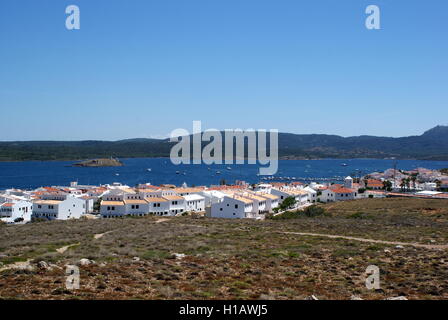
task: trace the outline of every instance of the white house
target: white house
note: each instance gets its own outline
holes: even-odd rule
[[[329,188],[322,191],[322,195],[320,196],[319,197],[322,203],[323,202],[329,202],[340,201],[353,200],[357,198],[358,194],[356,190],[343,187],[337,187],[335,188]]]
[[[267,193],[267,194],[271,193],[272,185],[270,184],[258,184],[254,189],[254,191],[259,192]]]
[[[222,202],[218,203],[212,204],[211,209],[211,217],[216,218],[237,218],[241,219],[246,218],[252,218],[253,206],[253,200],[236,196],[226,196]]]
[[[205,197],[198,194],[190,194],[188,195],[184,195],[186,207],[186,211],[191,212],[204,212],[205,210]]]
[[[283,189],[272,188],[271,190],[271,194],[275,195],[279,197],[279,201],[280,205],[286,198],[293,196],[285,190]]]
[[[169,205],[170,215],[174,216],[178,214],[184,213],[186,210],[186,202],[185,198],[177,195],[167,195],[163,197],[165,200],[169,201]]]
[[[317,191],[312,188],[308,186],[302,190],[308,193],[308,200],[310,203],[314,203],[317,202]]]
[[[284,188],[280,189],[272,188],[271,193],[279,197],[279,202],[282,203],[285,199],[289,197],[293,197],[296,201],[297,202],[297,206],[303,205],[308,202],[309,196],[308,192],[301,189],[294,188],[290,189],[288,188]]]
[[[7,223],[22,222],[28,222],[31,220],[32,208],[32,203],[27,201],[19,201],[17,202],[9,202],[0,204],[0,220]]]
[[[42,218],[50,220],[56,220],[79,219],[86,212],[85,203],[86,202],[81,199],[70,196],[67,196],[65,200],[38,200],[33,203],[33,209],[32,218]]]
[[[92,213],[94,210],[94,205],[97,198],[96,197],[92,197],[87,195],[85,195],[79,198],[86,202],[85,203],[86,213]]]
[[[267,193],[259,192],[256,194],[266,199],[266,211],[272,213],[274,209],[278,207],[279,205],[279,197],[275,195]]]
[[[160,197],[152,197],[146,199],[149,205],[149,213],[156,215],[162,216],[166,216],[170,215],[170,201]]]
[[[100,213],[102,218],[110,218],[123,217],[126,213],[126,208],[125,204],[123,200],[102,200],[100,206]]]
[[[203,191],[199,194],[205,198],[205,205],[206,207],[210,207],[213,203],[218,203],[222,201],[223,201],[224,197],[227,196],[226,194],[220,191],[214,190],[205,190],[207,191]]]
[[[266,203],[268,202],[268,199],[261,196],[249,193],[245,193],[241,195],[239,195],[243,198],[249,199],[249,200],[253,201],[252,212],[251,211],[252,215],[251,218],[261,219],[265,219],[265,214],[270,211],[268,211]]]
[[[124,213],[125,215],[138,216],[144,216],[148,214],[149,212],[149,205],[147,201],[142,199],[126,199],[123,201],[124,205]]]

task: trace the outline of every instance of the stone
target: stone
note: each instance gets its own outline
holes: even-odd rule
[[[95,261],[87,259],[82,259],[80,260],[79,261],[79,265],[84,266],[88,265],[96,263],[95,262]]]
[[[388,300],[409,300],[405,297],[403,296],[399,296],[397,297],[392,297],[385,299]]]
[[[37,267],[40,269],[45,270],[49,268],[49,265],[44,261],[40,261],[37,263]]]

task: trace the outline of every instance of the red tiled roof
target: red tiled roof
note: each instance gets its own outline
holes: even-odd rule
[[[5,203],[1,206],[6,207],[13,207],[14,204],[12,203]]]
[[[355,192],[355,190],[347,188],[342,187],[333,189],[331,190],[335,193],[351,193]]]

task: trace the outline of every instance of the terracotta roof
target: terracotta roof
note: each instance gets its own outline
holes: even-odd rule
[[[252,204],[253,202],[254,201],[246,198],[245,198],[237,196],[234,196],[233,199],[243,202],[247,204]]]
[[[267,199],[257,195],[251,194],[245,194],[241,196],[243,197],[259,201],[264,201]]]
[[[180,196],[176,195],[169,195],[167,196],[163,196],[163,198],[171,201],[174,200],[184,200],[184,198]]]
[[[155,202],[167,202],[169,201],[163,198],[155,197],[151,197],[153,198],[146,198],[146,201],[150,203]]]
[[[262,197],[267,198],[272,200],[276,200],[280,198],[279,197],[274,195],[265,193],[266,194],[258,194]]]
[[[57,205],[61,203],[63,201],[53,200],[39,200],[41,201],[36,201],[35,203],[40,205],[44,204],[42,205]]]
[[[124,205],[124,202],[120,201],[103,201],[102,200],[101,205],[116,206],[120,206]]]
[[[14,204],[12,203],[5,203],[0,206],[4,207],[13,207]]]
[[[331,190],[335,193],[354,193],[355,191],[355,190],[347,188],[340,187],[342,188],[333,189]]]
[[[194,187],[189,188],[177,188],[171,189],[177,193],[191,193],[200,192],[204,190],[206,188],[202,187]]]
[[[132,199],[130,200],[124,200],[124,203],[127,204],[147,204],[147,201],[138,199]]]

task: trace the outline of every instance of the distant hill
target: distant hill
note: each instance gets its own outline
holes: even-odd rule
[[[314,134],[301,134],[279,133],[279,156],[284,159],[346,158],[389,158],[394,157],[398,159],[448,160],[448,126],[438,126],[418,136],[413,136],[396,138],[371,136],[342,137],[336,135]],[[173,144],[167,139],[143,139],[139,138],[116,141],[84,141],[70,142],[48,141],[0,142],[0,161],[47,160],[79,160],[97,158],[168,157]]]

